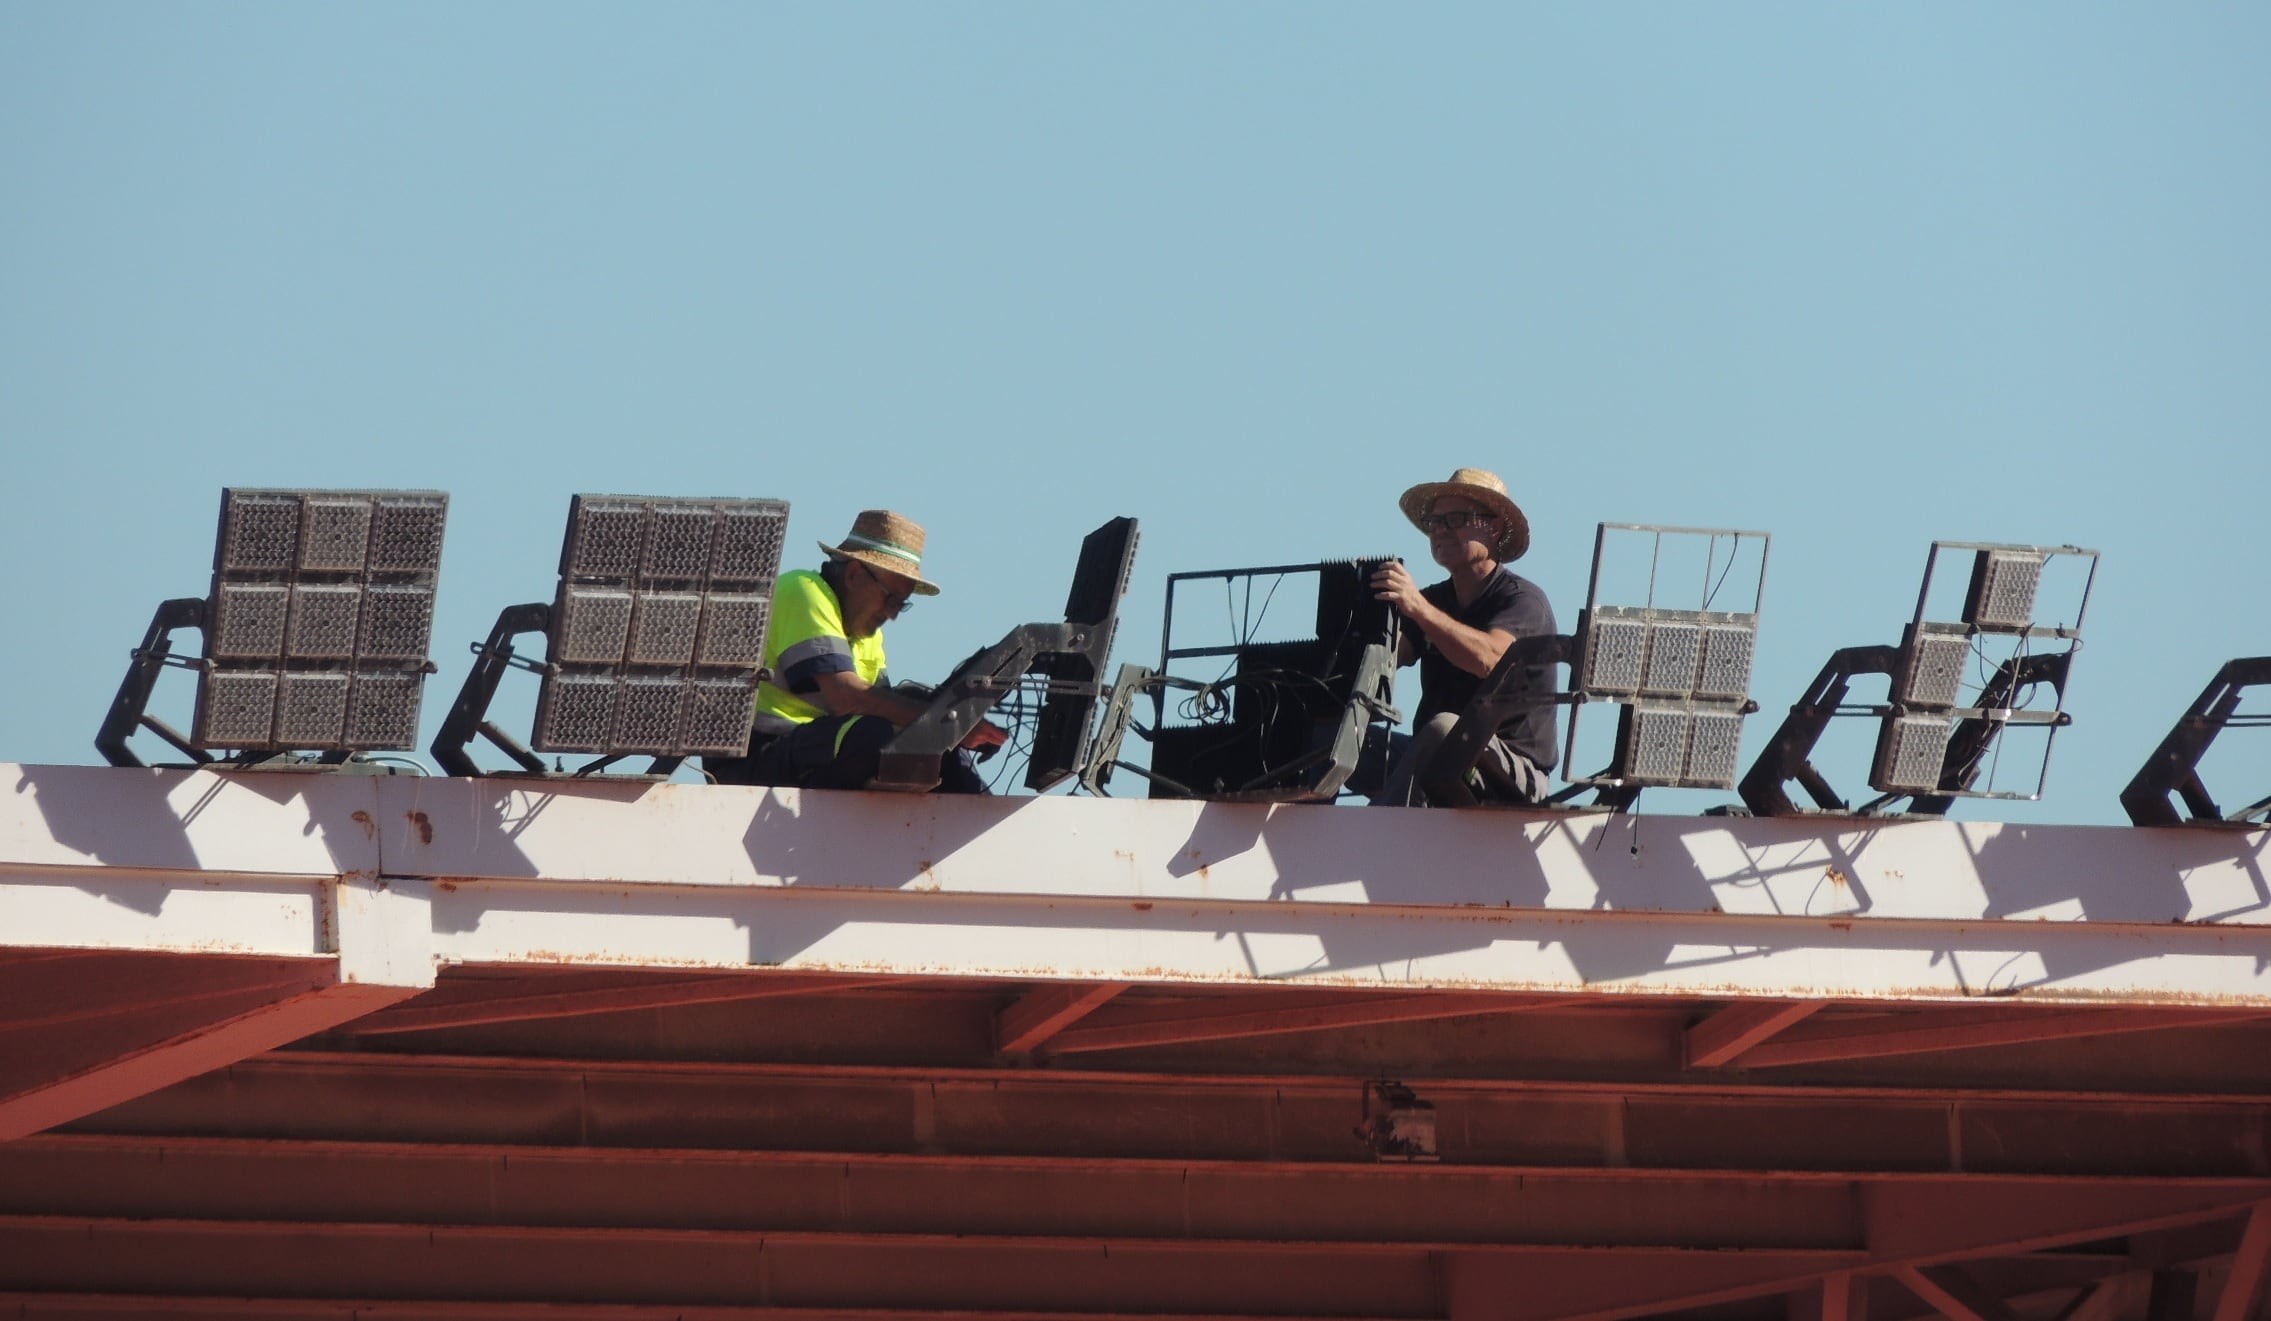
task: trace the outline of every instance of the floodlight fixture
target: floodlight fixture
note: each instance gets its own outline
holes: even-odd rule
[[[2097,564],[2097,552],[2077,547],[1941,541],[1932,544],[1914,614],[1898,645],[1848,647],[1835,651],[1739,785],[1746,805],[1758,815],[1803,815],[1788,789],[1795,782],[1821,812],[1873,814],[1905,800],[1907,813],[1944,816],[1957,798],[2039,799],[2056,731],[2072,722],[2063,701]],[[1880,722],[1868,783],[1879,795],[1856,808],[1848,805],[1810,759],[1831,718],[1866,715]],[[2043,729],[2042,754],[2030,789],[1999,789],[1994,773],[2005,733],[2026,726]],[[2070,602],[2072,623],[2041,624],[2043,591],[2062,560],[2080,569],[2079,589]],[[1935,588],[1944,558],[1969,557],[1967,584],[1954,618],[1934,618]],[[1887,677],[1888,701],[1873,706],[1848,701],[1853,679],[1878,673]],[[2045,687],[2052,695],[2047,708],[2034,703]]]
[[[1610,703],[1619,711],[1610,765],[1596,773],[1567,775],[1568,787],[1551,800],[1564,803],[1590,788],[1596,806],[1626,812],[1646,787],[1732,788],[1745,716],[1757,710],[1749,691],[1770,538],[1764,531],[1603,522],[1598,526],[1587,597],[1575,634],[1517,640],[1477,691],[1432,766],[1420,768],[1421,785],[1431,803],[1461,806],[1476,803],[1467,778],[1498,729],[1541,703],[1571,706],[1562,765],[1574,766],[1581,712],[1588,703]],[[1638,603],[1604,603],[1613,569],[1640,586]],[[1701,568],[1691,592],[1666,572],[1668,561]],[[1567,664],[1572,678],[1566,692],[1555,683],[1553,669]]]
[[[581,494],[571,498],[554,599],[510,607],[500,614],[431,750],[438,763],[453,776],[485,774],[467,751],[474,737],[483,737],[527,774],[548,774],[539,752],[591,755],[574,774],[596,774],[626,756],[650,756],[649,775],[666,775],[690,754],[739,755],[747,750],[771,604],[789,505],[769,499],[681,498]],[[507,669],[524,668],[540,675],[533,730],[526,745],[487,719],[487,710]],[[545,635],[546,657],[540,664],[517,655],[513,640],[532,632]]]
[[[2120,794],[2121,802],[2133,823],[2140,826],[2171,826],[2183,824],[2260,827],[2271,823],[2271,795],[2235,811],[2225,812],[2211,795],[2200,774],[2200,763],[2219,734],[2227,728],[2271,726],[2271,712],[2240,710],[2249,689],[2271,686],[2271,656],[2229,660],[2218,672]],[[2171,800],[2172,793],[2183,804],[2183,814]]]
[[[207,597],[174,599],[160,606],[95,742],[112,765],[143,765],[127,743],[137,731],[148,729],[200,765],[226,759],[240,765],[308,753],[318,764],[343,765],[363,753],[409,749],[415,744],[425,676],[435,671],[428,653],[449,497],[436,491],[224,489],[211,584]],[[198,671],[192,728],[186,737],[146,710],[160,674],[170,664]],[[203,637],[202,656],[190,660],[172,655],[172,633],[195,628]]]
[[[1331,801],[1352,784],[1385,774],[1388,732],[1400,719],[1392,700],[1401,621],[1370,587],[1371,575],[1391,560],[1384,557],[1177,573],[1167,576],[1160,665],[1155,668],[1126,664],[1116,677],[1083,772],[1083,787],[1102,794],[1116,769],[1142,776],[1153,798],[1202,798],[1220,801]],[[1195,645],[1176,632],[1178,599],[1219,585],[1230,608],[1233,642]],[[1263,632],[1281,585],[1297,579],[1315,580],[1315,611],[1288,637],[1267,641]],[[1148,768],[1120,759],[1123,740],[1131,732],[1152,745]],[[1196,662],[1223,664],[1223,673],[1206,681],[1173,675],[1172,669]],[[1169,724],[1168,691],[1187,693]],[[1151,725],[1136,720],[1137,704],[1148,695]]]
[[[1099,680],[1115,637],[1118,606],[1129,580],[1139,539],[1137,519],[1122,516],[1106,522],[1083,539],[1061,623],[1033,622],[1013,628],[1002,640],[971,657],[931,693],[923,713],[903,728],[883,747],[871,789],[926,793],[940,782],[940,763],[1013,691],[1036,684],[1043,692],[1027,767],[1026,786],[1040,793],[1081,772],[1097,704],[1105,689]]]

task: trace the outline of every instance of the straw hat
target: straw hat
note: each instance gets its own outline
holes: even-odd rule
[[[890,510],[862,510],[857,516],[851,531],[837,547],[821,543],[821,549],[833,559],[851,559],[911,581],[915,593],[934,597],[941,589],[920,577],[920,564],[926,538],[923,527]]]
[[[1401,494],[1399,504],[1407,518],[1424,532],[1421,521],[1437,498],[1446,495],[1457,495],[1475,501],[1506,522],[1507,529],[1498,549],[1498,558],[1505,562],[1521,558],[1529,548],[1530,532],[1526,516],[1507,494],[1504,482],[1493,473],[1475,468],[1458,468],[1446,481],[1417,484]]]

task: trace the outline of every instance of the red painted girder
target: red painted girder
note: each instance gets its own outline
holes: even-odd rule
[[[496,992],[496,981],[458,982],[346,1025],[344,1030],[356,1037],[703,1004],[733,1002],[870,988],[890,983],[890,978],[755,973],[653,980],[632,984],[573,990]]]
[[[310,978],[125,1017],[107,1031],[90,1032],[81,1024],[63,1024],[7,1035],[0,1079],[0,1141],[51,1128],[333,1027],[414,993],[406,988]]]
[[[1922,1267],[1902,1265],[1894,1268],[1893,1274],[1915,1295],[1951,1321],[2018,1321],[2017,1315],[2001,1300],[1983,1291],[1972,1278],[1956,1267]]]
[[[1454,1321],[1615,1321],[1821,1287],[1823,1277],[1839,1269],[1886,1272],[1900,1266],[1922,1266],[2039,1251],[2142,1232],[2231,1218],[2253,1204],[2228,1188],[2123,1192],[2117,1188],[2083,1183],[2047,1195],[2038,1189],[1980,1189],[1975,1196],[1945,1201],[1901,1183],[1869,1187],[1870,1249],[1857,1260],[1812,1271],[1773,1272],[1762,1253],[1749,1270],[1709,1267],[1684,1274],[1621,1272],[1594,1261],[1582,1275],[1518,1274],[1514,1259],[1462,1253],[1453,1257],[1448,1281]],[[1575,1254],[1562,1262],[1588,1262]]]
[[[588,1064],[575,1070],[500,1060],[481,1064],[379,1055],[307,1057],[291,1053],[237,1066],[117,1108],[86,1124],[89,1130],[190,1135],[483,1143],[1345,1162],[1368,1155],[1351,1132],[1361,1115],[1355,1080],[1144,1079],[1040,1070],[984,1072],[801,1070]],[[2271,1175],[2261,1135],[2271,1120],[2271,1102],[2113,1101],[2047,1097],[2013,1100],[1805,1090],[1705,1094],[1542,1085],[1452,1089],[1414,1081],[1437,1108],[1440,1153],[1451,1164],[1888,1173],[1981,1172],[2211,1178]]]
[[[2261,1015],[2245,1011],[2150,1008],[2078,1008],[2040,1007],[1923,1009],[1874,1017],[1809,1022],[1742,1052],[1731,1062],[1747,1069],[2020,1044],[2030,1042],[2241,1022]]]
[[[56,1137],[0,1147],[0,1214],[157,1218],[835,1232],[1117,1236],[1432,1244],[1860,1248],[1861,1200],[1854,1184],[1840,1181],[1592,1173],[1578,1176],[1407,1165],[1302,1166],[573,1150],[423,1149],[399,1146]],[[1946,1183],[1945,1197],[1966,1197],[1969,1180]]]
[[[1574,998],[1439,992],[1355,997],[1344,993],[1275,996],[1260,1002],[1234,997],[1182,1006],[1116,1007],[1090,1015],[1081,1025],[1059,1032],[1048,1044],[1046,1052],[1053,1055],[1427,1020],[1570,1006]]]
[[[1080,1020],[1130,988],[1128,983],[1104,982],[1100,983],[1056,983],[1039,986],[1025,992],[995,1016],[995,1048],[1002,1053],[1022,1053],[1032,1051],[1075,1022]]]
[[[2259,1314],[2267,1270],[2271,1263],[2271,1203],[2262,1203],[2252,1208],[2228,1278],[2216,1302],[2212,1321],[2242,1321]]]
[[[333,1299],[238,1298],[75,1293],[12,1293],[0,1289],[0,1316],[12,1321],[139,1321],[144,1317],[249,1318],[259,1321],[1395,1321],[1384,1316],[1264,1313],[1239,1314],[1170,1312],[1140,1314],[1087,1311],[877,1309],[606,1304]]]
[[[1422,1247],[1334,1244],[797,1234],[57,1219],[0,1217],[0,1284],[22,1290],[54,1292],[108,1291],[203,1294],[852,1307],[1238,1313],[1260,1311],[1430,1316],[1440,1313],[1432,1251]]]
[[[1821,1001],[1756,1001],[1731,1004],[1688,1029],[1685,1035],[1685,1060],[1690,1068],[1720,1067],[1827,1006]]]

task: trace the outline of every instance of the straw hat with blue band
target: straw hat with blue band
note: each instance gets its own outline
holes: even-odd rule
[[[1521,558],[1529,548],[1530,532],[1526,516],[1508,494],[1504,482],[1492,472],[1474,468],[1458,468],[1448,481],[1424,483],[1410,487],[1400,498],[1400,507],[1408,519],[1424,532],[1423,517],[1429,513],[1435,499],[1445,495],[1458,495],[1479,504],[1506,523],[1506,531],[1497,550],[1499,560],[1510,561]]]
[[[922,526],[889,510],[863,510],[857,515],[851,532],[835,547],[820,542],[821,549],[832,558],[856,560],[909,581],[915,593],[927,596],[939,595],[940,588],[920,577],[921,556],[927,540]]]

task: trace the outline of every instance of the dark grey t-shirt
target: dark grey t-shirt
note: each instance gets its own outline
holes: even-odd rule
[[[1501,565],[1473,602],[1461,607],[1449,579],[1423,589],[1425,598],[1463,624],[1481,630],[1503,629],[1518,639],[1551,636],[1558,632],[1549,602],[1541,588]],[[1438,712],[1462,712],[1483,679],[1460,670],[1414,629],[1420,648],[1421,700],[1413,722],[1422,723]],[[1502,726],[1499,735],[1514,749],[1542,769],[1551,770],[1557,761],[1557,708],[1548,702],[1529,708]],[[1556,685],[1552,666],[1533,667],[1528,681],[1539,693],[1551,693]]]

